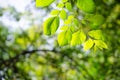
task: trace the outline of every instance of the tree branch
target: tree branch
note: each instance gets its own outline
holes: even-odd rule
[[[0,64],[0,66],[4,67],[5,66],[10,66],[19,60],[21,55],[24,56],[27,54],[31,54],[30,55],[34,53],[39,51],[44,52],[58,52],[53,49],[54,50],[47,50],[37,49],[35,50],[24,50],[19,54],[14,57],[11,58],[7,60],[2,60]]]

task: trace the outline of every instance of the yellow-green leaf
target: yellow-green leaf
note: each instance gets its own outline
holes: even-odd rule
[[[72,34],[70,30],[68,30],[61,32],[58,36],[58,42],[60,46],[67,45],[69,43],[70,43],[72,36]]]
[[[95,44],[98,48],[102,49],[105,48],[103,49],[108,49],[108,47],[106,43],[104,41],[100,40],[94,40]]]
[[[67,24],[71,24],[71,22],[73,21],[68,19],[64,21],[64,24],[69,25]]]
[[[79,22],[78,19],[74,19],[74,25],[78,27],[79,26]]]
[[[74,16],[73,15],[69,15],[68,18],[69,20],[73,20],[74,18]]]
[[[78,8],[79,8],[85,12],[89,13],[93,13],[95,10],[95,4],[93,0],[77,0],[77,4]]]
[[[68,26],[63,26],[59,29],[62,30],[67,30],[68,28]]]
[[[72,46],[78,45],[82,43],[86,40],[86,34],[85,36],[84,32],[80,31],[76,31],[78,32],[73,33],[71,43]]]
[[[62,11],[61,9],[60,15],[60,19],[61,17],[64,21],[66,19],[67,15],[66,11],[64,9]]]
[[[66,9],[68,9],[70,12],[72,10],[72,6],[70,2],[67,2],[65,5]]]
[[[48,1],[44,0],[36,0],[36,7],[44,7],[48,6],[53,2],[56,0],[46,0]]]
[[[92,27],[96,27],[101,25],[105,22],[105,18],[101,15],[97,14],[94,16],[93,16],[89,19],[92,25]]]
[[[62,2],[67,2],[69,0],[62,0]]]
[[[102,39],[103,37],[101,30],[93,30],[88,32],[89,36],[95,39]]]
[[[49,18],[44,22],[43,26],[43,30],[45,35],[51,35],[55,33],[59,26],[59,17],[51,17]]]
[[[58,15],[59,14],[59,10],[52,10],[50,14],[53,15]]]
[[[64,3],[59,3],[57,6],[57,7],[62,8],[64,7]]]
[[[94,43],[95,42],[91,39],[88,39],[84,44],[84,50],[89,50],[91,47],[92,49],[92,47]]]

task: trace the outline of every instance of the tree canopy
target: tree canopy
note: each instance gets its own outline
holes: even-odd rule
[[[26,7],[24,12],[19,11],[13,6],[8,5],[8,6],[0,6],[0,80],[120,80],[120,0],[35,0],[30,0],[30,3]],[[17,28],[11,26],[12,21],[14,21],[13,26],[17,25]],[[28,22],[27,27],[25,27],[25,22]],[[6,23],[8,18],[11,22]],[[18,24],[21,23],[22,19],[24,24]],[[0,4],[2,5],[2,0]],[[7,16],[7,19],[4,17]],[[22,25],[22,27],[18,26]]]

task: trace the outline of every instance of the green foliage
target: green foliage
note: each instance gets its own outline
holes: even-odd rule
[[[94,44],[93,40],[89,39],[84,43],[84,42],[86,39],[86,37],[90,37],[94,39],[104,40],[104,38],[102,34],[101,30],[95,30],[87,31],[88,35],[87,34],[82,31],[84,31],[82,27],[85,27],[81,24],[87,25],[87,21],[86,23],[85,20],[89,21],[90,24],[89,24],[93,29],[97,28],[103,24],[105,20],[103,16],[99,14],[89,14],[91,15],[87,14],[87,16],[85,13],[85,16],[81,22],[80,24],[79,20],[80,21],[76,16],[76,14],[69,15],[65,10],[65,8],[70,11],[72,11],[72,7],[71,3],[67,0],[62,0],[58,5],[58,7],[62,10],[52,10],[50,14],[55,15],[57,18],[57,19],[53,17],[48,18],[44,23],[44,34],[49,35],[51,35],[55,33],[59,25],[58,26],[59,18],[58,20],[59,16],[64,22],[63,27],[59,28],[64,31],[59,34],[58,35],[58,42],[60,46],[65,45],[70,43],[70,44],[74,46],[76,45],[85,44],[84,49],[85,50],[86,50],[90,49],[93,45]],[[95,11],[95,4],[93,0],[78,0],[76,3],[77,7],[84,11],[85,12],[90,13],[94,13]],[[68,36],[68,33],[70,35]],[[70,36],[72,35],[72,37],[71,37]],[[84,24],[83,22],[84,20]],[[68,37],[69,37],[70,37],[69,39]],[[90,41],[90,45],[89,43]],[[105,49],[107,49],[106,47]]]
[[[79,8],[85,12],[89,13],[93,13],[95,10],[95,6],[96,8],[94,1],[92,0],[77,0],[77,4],[78,8]]]
[[[0,10],[2,15],[0,17],[0,79],[9,80],[34,80],[32,79],[39,80],[94,80],[120,80],[120,60],[119,56],[120,50],[120,28],[119,30],[120,22],[120,7],[119,0],[94,0],[95,5],[96,3],[96,8],[94,12],[87,12],[83,10],[76,5],[78,0],[55,0],[54,5],[56,4],[57,8],[49,5],[45,8],[33,9],[31,5],[26,8],[31,10],[29,11],[26,10],[25,13],[17,12],[17,8],[14,9],[9,6],[2,7],[1,4]],[[19,28],[13,32],[14,28],[9,26],[4,26],[7,25],[3,18],[8,12],[10,16],[6,18],[11,20],[11,16],[16,21],[19,15],[20,23],[24,16],[25,21],[30,21],[30,27],[24,30]],[[64,9],[66,13],[66,18],[60,18],[60,14]],[[50,37],[43,35],[42,25],[44,30],[46,25],[46,33],[53,36]],[[30,11],[35,11],[42,13],[41,15],[35,15],[33,20],[33,13]],[[46,19],[43,25],[41,23],[46,15],[51,16],[47,19]],[[67,3],[70,3],[72,6],[70,11],[66,6]],[[55,31],[58,30],[57,35],[58,33],[58,38],[56,39]],[[35,23],[37,19],[41,24]],[[58,28],[58,18],[60,23]],[[86,9],[89,7],[87,5]],[[50,15],[47,13],[50,12]]]
[[[60,14],[60,18],[64,20],[66,19],[67,15],[66,11],[64,10],[65,9],[61,10]]]
[[[92,39],[88,39],[84,44],[84,50],[89,50],[91,47],[92,49],[92,47],[94,43]]]
[[[71,33],[70,29],[68,29],[66,30],[61,32],[58,36],[58,42],[60,46],[67,45],[69,43],[70,43],[72,36],[72,31]]]
[[[48,1],[44,0],[36,0],[36,7],[44,7],[48,6],[54,1],[56,0],[46,0]]]
[[[52,10],[50,14],[53,15],[58,15],[59,14],[59,10]]]
[[[78,31],[72,34],[71,46],[72,45],[75,46],[73,45],[78,45],[82,43],[86,40],[86,36],[83,31]]]
[[[44,25],[44,34],[49,35],[51,35],[55,33],[59,26],[59,17],[51,17],[45,21],[43,25]]]
[[[69,0],[62,0],[62,2],[67,2]]]
[[[101,15],[97,14],[95,15],[90,18],[89,19],[90,22],[92,27],[95,28],[93,27],[97,27],[101,25],[105,22],[105,18]]]
[[[62,3],[60,3],[56,6],[59,8],[63,8],[64,7],[64,3],[60,2]]]
[[[72,6],[70,2],[67,2],[65,5],[66,9],[69,9],[67,10],[72,11]]]
[[[103,39],[103,36],[101,30],[91,30],[93,31],[89,31],[88,34],[89,36],[95,39]]]
[[[102,48],[107,49],[108,49],[108,47],[105,42],[104,42],[101,40],[94,40],[95,44],[95,46],[101,49],[104,49]]]

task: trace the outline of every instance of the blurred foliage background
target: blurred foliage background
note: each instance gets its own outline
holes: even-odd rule
[[[51,6],[43,8],[36,8],[35,5],[35,1],[31,0],[27,0],[24,2],[30,2],[25,5],[24,11],[20,11],[14,6],[8,3],[7,6],[3,6],[3,4],[8,2],[2,1],[0,1],[0,80],[120,80],[120,1],[118,0],[95,0],[96,5],[97,13],[103,14],[106,20],[104,24],[97,28],[102,30],[104,34],[108,44],[109,48],[106,50],[100,51],[102,50],[98,50],[95,52],[91,51],[93,50],[87,51],[88,52],[83,51],[82,46],[70,47],[72,46],[65,46],[59,47],[56,39],[56,35],[50,36],[50,37],[43,35],[42,24],[43,21],[49,13],[59,1],[60,0],[56,0],[56,2],[51,5]],[[7,0],[10,1],[15,5],[15,1],[16,2],[20,9],[22,6],[22,4],[18,3],[17,0],[12,2],[12,0]]]

